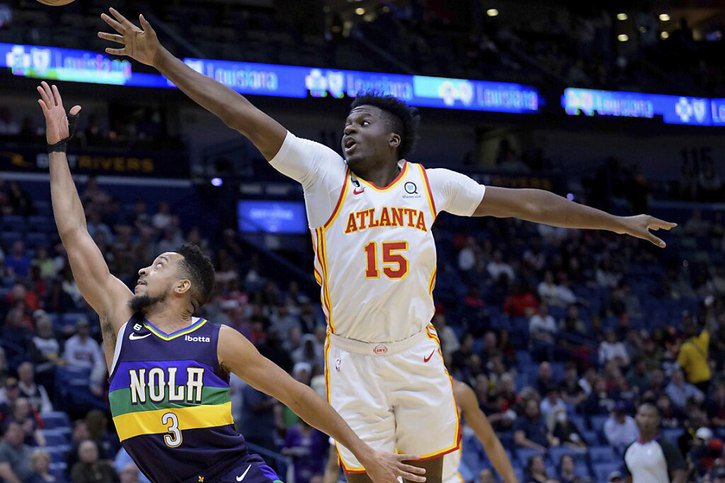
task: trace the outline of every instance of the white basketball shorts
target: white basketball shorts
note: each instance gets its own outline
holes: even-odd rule
[[[376,450],[415,455],[421,460],[435,458],[458,449],[460,440],[459,418],[454,398],[451,379],[444,365],[439,342],[434,327],[430,327],[405,340],[392,343],[369,343],[356,341],[330,334],[325,347],[327,394],[329,402],[359,437]],[[352,453],[337,443],[338,452],[343,469],[348,473],[361,473],[365,470]]]

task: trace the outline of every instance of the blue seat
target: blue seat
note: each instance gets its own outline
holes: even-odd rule
[[[46,446],[60,446],[69,444],[68,433],[55,429],[45,429],[41,431],[46,441]]]
[[[48,243],[50,238],[48,234],[43,232],[30,232],[25,235],[25,240],[28,245],[37,247],[38,246],[46,246]],[[35,227],[32,228],[36,229]]]
[[[593,446],[588,449],[589,460],[592,464],[605,463],[614,461],[617,456],[614,449],[610,446]]]
[[[41,413],[41,418],[44,424],[44,429],[70,428],[70,421],[66,412],[56,411],[51,412]]]
[[[23,241],[22,233],[16,231],[4,231],[0,233],[0,240],[4,245],[8,247],[18,241]]]
[[[0,219],[2,226],[4,230],[10,230],[14,231],[19,232],[25,231],[27,225],[26,221],[24,217],[19,215],[3,215]]]
[[[48,452],[51,457],[51,461],[55,463],[60,463],[66,461],[67,455],[71,449],[71,445],[61,445],[57,446],[47,446],[43,449]]]
[[[527,448],[516,448],[516,455],[519,462],[523,467],[526,467],[528,460],[532,457],[536,455],[540,455],[545,456],[546,453],[535,449]]]
[[[589,418],[589,428],[594,431],[603,432],[604,424],[609,417],[606,415],[590,415]]]
[[[622,466],[620,462],[611,462],[609,463],[604,463],[593,465],[593,469],[595,481],[600,482],[606,482],[609,474],[614,471],[621,471],[621,466]]]
[[[679,428],[670,428],[662,430],[662,436],[671,443],[676,444],[678,439],[683,432],[683,429]]]

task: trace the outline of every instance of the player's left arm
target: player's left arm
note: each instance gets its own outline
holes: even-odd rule
[[[496,435],[486,416],[480,408],[474,391],[467,385],[459,381],[455,381],[454,385],[455,397],[457,404],[459,405],[467,423],[473,430],[476,436],[482,444],[488,457],[502,478],[505,483],[517,482],[516,477],[511,463],[499,439]]]
[[[251,342],[234,329],[222,325],[219,335],[218,356],[220,365],[238,376],[258,390],[279,400],[312,426],[331,436],[351,451],[363,465],[369,477],[375,482],[397,483],[397,476],[415,482],[424,482],[423,469],[404,463],[404,460],[416,459],[416,456],[387,453],[374,450],[363,442],[352,430],[337,412],[310,387],[297,381],[270,360],[260,354]]]
[[[536,189],[513,189],[487,186],[484,197],[474,212],[473,216],[513,217],[528,221],[566,228],[593,229],[606,230],[647,240],[661,248],[666,246],[665,242],[650,232],[661,229],[668,230],[678,225],[647,215],[640,215],[625,217],[612,215],[603,211],[574,202],[548,191]]]

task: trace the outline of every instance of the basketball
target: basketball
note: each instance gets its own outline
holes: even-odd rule
[[[76,0],[36,0],[40,3],[49,6],[63,6],[71,3]]]

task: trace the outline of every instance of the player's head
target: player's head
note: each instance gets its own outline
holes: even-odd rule
[[[419,115],[417,109],[410,107],[403,101],[393,96],[370,93],[366,93],[357,97],[352,103],[350,112],[346,120],[342,141],[342,148],[346,161],[353,167],[361,162],[377,162],[389,159],[395,162],[406,157],[412,150],[417,139],[419,123]]]
[[[214,282],[214,270],[212,262],[197,245],[186,244],[173,252],[165,252],[156,257],[152,264],[139,270],[139,277],[130,306],[135,313],[145,313],[149,308],[158,304],[163,304],[173,300],[184,302],[192,314],[206,303],[211,295]]]
[[[638,407],[635,419],[640,432],[646,435],[654,435],[658,431],[660,423],[660,416],[658,408],[654,404],[648,403],[643,403]]]

